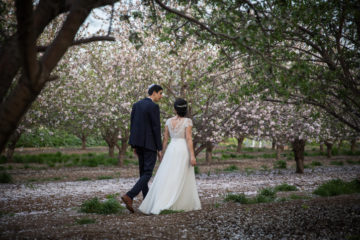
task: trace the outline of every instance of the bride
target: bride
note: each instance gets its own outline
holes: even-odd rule
[[[181,210],[188,211],[201,209],[201,205],[196,186],[194,168],[196,164],[196,160],[193,147],[192,136],[192,123],[191,119],[183,117],[187,114],[187,102],[183,99],[177,99],[174,104],[177,115],[167,120],[165,125],[163,145],[163,150],[165,153],[162,159],[159,167],[149,191],[139,208],[140,211],[146,214],[158,214],[163,210]],[[167,149],[169,134],[172,140]]]

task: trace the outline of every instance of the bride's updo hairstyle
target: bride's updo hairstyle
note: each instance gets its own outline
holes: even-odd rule
[[[174,107],[176,112],[180,117],[184,117],[187,113],[187,101],[181,98],[177,98],[174,104]]]

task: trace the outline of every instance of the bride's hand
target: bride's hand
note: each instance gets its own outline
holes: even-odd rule
[[[158,152],[158,157],[160,163],[162,160],[162,158],[163,156],[161,151]]]
[[[191,161],[190,159],[191,163],[191,165],[194,166],[196,165],[196,158],[195,157],[191,157]]]

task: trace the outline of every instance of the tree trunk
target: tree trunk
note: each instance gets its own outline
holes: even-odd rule
[[[195,153],[195,157],[197,157],[200,152],[204,149],[206,148],[206,144],[201,144],[197,149],[196,147]],[[197,144],[194,144],[195,147]]]
[[[86,144],[87,136],[84,134],[83,133],[81,138],[82,144],[82,150],[85,150],[86,148]]]
[[[213,144],[210,142],[206,142],[206,163],[209,164],[212,162],[212,156]]]
[[[114,153],[115,148],[115,144],[109,144],[109,152],[108,150],[109,157],[114,158],[115,154]]]
[[[242,136],[240,137],[238,137],[237,140],[237,152],[240,153],[242,149],[242,145],[244,140],[244,137]]]
[[[55,17],[61,11],[53,12],[43,12],[50,6],[56,6],[52,3],[48,6],[42,3],[47,1],[40,1],[39,8],[44,6],[44,9],[36,10],[34,15],[29,3],[22,5],[16,5],[22,7],[16,9],[17,17],[17,29],[19,34],[18,41],[19,54],[16,51],[16,55],[21,57],[16,59],[22,63],[16,64],[10,74],[3,74],[4,67],[3,56],[4,52],[0,52],[0,76],[1,88],[0,95],[9,94],[1,103],[0,108],[0,152],[2,152],[11,136],[17,128],[22,118],[40,93],[49,77],[50,74],[67,50],[72,45],[75,36],[78,30],[87,17],[91,10],[92,6],[99,3],[93,2],[84,6],[78,4],[73,6],[56,37],[39,60],[37,57],[36,50],[36,43],[37,35],[42,32],[41,28],[46,26],[46,20],[40,28],[43,16],[50,13],[49,20]],[[12,77],[23,62],[23,75],[19,80],[15,87],[9,93],[9,81],[14,82]]]
[[[273,139],[272,144],[272,150],[275,150],[276,144],[276,140]]]
[[[304,158],[305,144],[305,140],[295,139],[292,143],[293,150],[295,158],[296,164],[296,173],[304,173]]]
[[[332,151],[333,143],[329,142],[325,142],[325,144],[327,148],[327,158],[331,158],[332,156]]]
[[[320,153],[324,153],[324,145],[322,144],[320,144]]]
[[[352,139],[351,142],[351,152],[354,153],[355,153],[356,141],[356,139]]]
[[[124,164],[124,160],[126,155],[126,151],[128,146],[128,138],[122,138],[121,141],[121,145],[120,147],[117,143],[117,146],[119,151],[118,156],[118,166],[122,167]]]
[[[113,158],[115,156],[114,154],[114,150],[117,144],[119,133],[119,129],[115,128],[116,129],[112,129],[108,128],[101,132],[101,134],[103,138],[107,144],[109,148],[109,156]]]
[[[2,151],[5,147],[10,138],[15,132],[22,118],[30,107],[32,103],[36,98],[40,91],[42,87],[40,89],[35,87],[31,89],[27,86],[25,82],[26,80],[20,79],[18,83],[15,87],[10,96],[8,96],[4,102],[0,106],[0,151]]]
[[[22,134],[22,131],[20,131],[16,130],[12,136],[10,138],[9,142],[7,146],[7,152],[6,154],[7,162],[12,162],[13,158],[14,151],[16,146],[16,144],[20,138]]]
[[[280,145],[277,145],[276,148],[276,158],[278,161],[281,157],[281,153],[284,149],[284,146]]]

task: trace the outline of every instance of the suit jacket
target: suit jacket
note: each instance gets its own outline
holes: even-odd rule
[[[159,106],[153,102],[150,98],[146,98],[137,102],[133,105],[131,115],[130,134],[129,143],[133,148],[140,147],[155,151],[161,151],[162,149],[161,135],[160,114]]]

